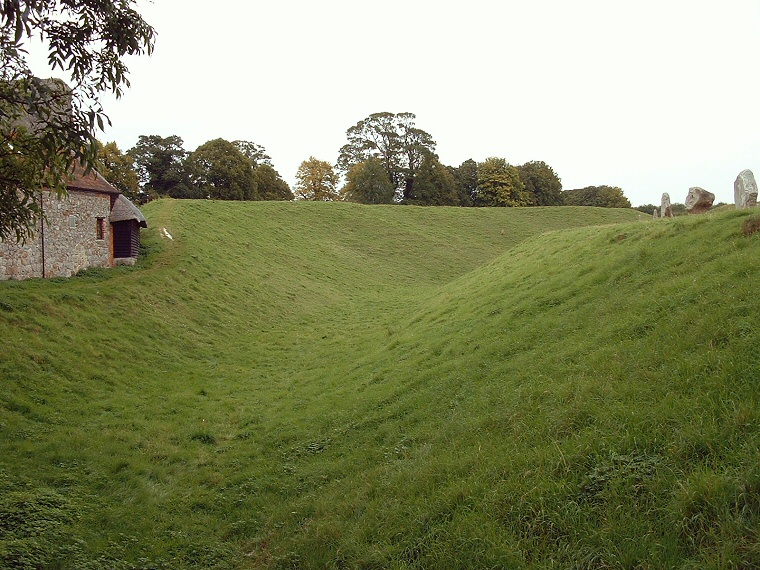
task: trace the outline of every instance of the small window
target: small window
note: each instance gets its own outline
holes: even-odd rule
[[[76,228],[77,226],[77,216],[75,215],[71,215],[69,218],[69,227],[72,228]]]
[[[98,217],[96,227],[96,240],[103,240],[105,237],[105,218],[101,217]]]

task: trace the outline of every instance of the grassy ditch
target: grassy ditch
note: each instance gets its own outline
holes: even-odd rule
[[[147,253],[138,267],[86,272],[74,279],[0,283],[0,565],[11,568],[462,568],[481,567],[726,568],[759,566],[760,456],[756,289],[760,242],[746,227],[752,213],[732,212],[651,222],[630,211],[577,208],[485,209],[372,207],[343,204],[247,204],[159,201],[144,208],[151,227],[144,235]],[[175,240],[159,238],[163,226]]]

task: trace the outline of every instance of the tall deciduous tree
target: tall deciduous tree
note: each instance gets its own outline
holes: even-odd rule
[[[517,167],[521,180],[525,186],[525,190],[529,195],[530,201],[530,205],[537,206],[554,206],[563,204],[562,189],[562,184],[560,179],[554,170],[543,161],[531,161]]]
[[[303,161],[299,167],[296,176],[297,181],[295,191],[296,198],[300,200],[325,201],[332,201],[341,199],[336,189],[338,178],[331,164],[325,161],[319,160],[312,156],[307,160]]]
[[[375,157],[351,166],[346,176],[346,183],[341,192],[345,200],[355,202],[367,204],[387,204],[392,203],[395,192],[394,186],[380,160]]]
[[[127,154],[122,153],[115,142],[109,142],[104,145],[99,143],[98,159],[96,166],[98,172],[126,196],[133,201],[142,202],[140,194],[139,183],[137,173],[134,167],[134,159]]]
[[[281,177],[279,173],[275,170],[270,157],[263,146],[250,141],[237,140],[232,143],[250,162],[253,168],[258,190],[258,199],[262,200],[277,201],[286,201],[293,200],[294,196],[289,186]]]
[[[477,162],[472,159],[468,159],[461,164],[458,168],[452,170],[457,184],[457,192],[459,199],[460,206],[474,206],[478,182],[478,167]]]
[[[377,158],[382,164],[400,199],[409,197],[412,191],[415,175],[426,155],[434,153],[436,143],[428,133],[415,127],[415,115],[411,113],[397,113],[382,112],[372,114],[347,130],[348,143],[341,148],[337,163],[340,172],[346,173],[355,165],[372,158]]]
[[[176,198],[197,198],[203,196],[192,184],[189,168],[186,162],[189,154],[183,147],[183,140],[178,136],[162,137],[158,135],[141,135],[138,139],[138,143],[126,152],[134,159],[136,169],[143,191],[152,196],[168,196]]]
[[[440,163],[434,155],[427,155],[418,169],[410,195],[404,203],[419,205],[440,206],[458,206],[459,200],[457,193],[456,181],[450,170]]]
[[[196,184],[202,195],[215,199],[226,200],[254,200],[258,199],[257,190],[257,182],[253,172],[253,167],[250,160],[231,142],[219,138],[207,142],[200,146],[190,155],[189,160],[196,178]]]
[[[517,169],[502,158],[491,157],[478,164],[478,183],[475,200],[475,204],[479,206],[524,206],[529,204],[529,198],[525,191]]]
[[[66,192],[66,184],[76,161],[89,169],[96,164],[98,150],[95,127],[102,129],[108,119],[99,100],[101,93],[110,92],[120,98],[124,87],[129,87],[128,70],[122,57],[152,52],[156,33],[134,8],[135,0],[81,0],[77,1],[37,0],[6,0],[0,3],[0,191],[0,237],[22,240],[31,233],[41,215],[36,198],[37,192],[45,186],[61,195]],[[41,39],[47,46],[50,67],[68,73],[73,88],[69,89],[61,82],[42,80],[34,77],[27,63],[25,45],[33,36]]]
[[[294,199],[294,195],[289,186],[281,177],[277,171],[269,164],[264,163],[257,166],[254,170],[254,174],[257,184],[259,199],[273,201],[289,201]]]

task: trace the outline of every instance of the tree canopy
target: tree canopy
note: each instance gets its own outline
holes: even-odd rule
[[[259,200],[280,201],[289,201],[294,199],[294,195],[289,186],[281,177],[274,167],[267,163],[262,163],[253,170],[256,179],[258,191]]]
[[[588,206],[618,208],[631,208],[630,202],[624,195],[622,189],[611,186],[603,185],[601,186],[590,186],[580,189],[568,190],[563,192],[563,197],[565,205],[574,206]]]
[[[381,162],[378,158],[373,157],[351,166],[346,176],[346,183],[341,192],[344,200],[367,204],[389,204],[393,202],[395,188]]]
[[[361,178],[370,159],[376,160],[371,169],[381,165],[395,190],[394,202],[413,204],[439,204],[469,206],[535,206],[558,205],[563,204],[562,183],[556,172],[544,161],[531,161],[516,167],[507,163],[505,159],[494,157],[489,158],[479,164],[471,159],[465,161],[457,168],[441,165],[435,152],[436,143],[431,135],[415,126],[416,116],[412,113],[381,112],[372,114],[346,130],[347,143],[340,149],[336,167],[347,179],[344,194],[347,199],[364,200],[361,190],[357,191],[356,181]],[[443,173],[439,165],[448,172]]]
[[[659,207],[654,205],[655,204],[645,204],[633,208],[637,210],[652,216],[656,210],[659,212]]]
[[[123,56],[152,53],[156,33],[134,8],[135,0],[85,0],[61,2],[53,0],[7,0],[0,3],[0,54],[3,63],[0,69],[0,238],[26,239],[42,215],[36,199],[37,192],[45,187],[64,195],[69,176],[77,161],[89,169],[96,165],[98,149],[95,127],[102,128],[109,121],[99,100],[101,93],[110,92],[119,98],[129,85],[128,70]],[[59,81],[42,80],[34,76],[27,63],[25,45],[33,37],[41,39],[47,48],[50,68],[68,72],[72,88]]]
[[[143,135],[139,137],[137,144],[127,152],[133,159],[143,190],[149,197],[198,198],[211,197],[217,199],[244,200],[292,200],[294,196],[290,188],[275,169],[264,147],[253,142],[237,140],[232,142],[219,138],[206,142],[191,153],[183,148],[183,140],[178,136]]]
[[[347,130],[347,143],[341,148],[337,162],[338,169],[345,174],[355,165],[372,158],[379,160],[396,190],[398,200],[410,198],[415,176],[426,155],[434,153],[436,144],[431,135],[415,126],[415,115],[411,113],[398,113],[383,112],[372,114]]]
[[[194,186],[186,162],[189,154],[183,147],[183,139],[176,135],[162,137],[158,135],[141,135],[136,145],[126,152],[134,159],[135,168],[144,191],[151,197],[169,196],[175,198],[196,198],[203,196]]]
[[[525,187],[525,191],[529,194],[530,205],[537,206],[554,206],[563,204],[562,189],[562,184],[559,177],[551,167],[542,161],[531,161],[517,167],[520,178]]]
[[[491,157],[478,164],[478,182],[474,201],[476,206],[527,206],[530,202],[529,196],[525,191],[525,186],[516,167],[509,164],[504,158]]]
[[[456,206],[459,202],[459,197],[457,193],[457,182],[454,176],[434,155],[428,154],[423,160],[415,177],[414,183],[404,203],[418,205],[441,206]]]
[[[472,159],[468,159],[462,163],[458,168],[451,168],[453,174],[456,182],[456,188],[460,206],[474,206],[477,189],[478,177],[478,166],[476,161]]]
[[[244,155],[234,143],[219,138],[207,142],[197,148],[188,158],[188,163],[195,177],[195,185],[202,195],[215,199],[228,200],[254,200],[258,199],[257,188],[257,181],[254,175],[251,160]]]
[[[245,157],[249,159],[254,168],[264,164],[272,166],[271,157],[267,155],[264,147],[251,141],[237,140],[232,142]]]
[[[331,164],[328,162],[317,159],[312,156],[307,160],[303,161],[299,167],[296,176],[297,181],[295,191],[296,198],[300,200],[323,201],[330,201],[339,200],[340,196],[337,190],[338,178]]]
[[[98,158],[96,166],[97,171],[111,183],[115,187],[131,200],[139,202],[143,201],[141,198],[137,173],[134,167],[134,159],[130,156],[121,152],[116,142],[110,142],[105,144],[98,143]]]

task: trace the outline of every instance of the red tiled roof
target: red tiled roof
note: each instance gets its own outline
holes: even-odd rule
[[[67,182],[67,188],[70,190],[79,190],[100,192],[112,194],[121,194],[118,190],[102,177],[98,172],[93,169],[86,175],[83,167],[77,161],[74,166],[73,175],[73,179]]]

